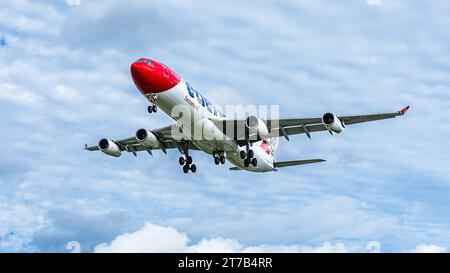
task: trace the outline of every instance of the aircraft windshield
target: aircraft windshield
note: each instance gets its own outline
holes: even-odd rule
[[[140,59],[136,62],[143,62],[152,67],[154,67],[154,64],[151,60],[147,59]]]

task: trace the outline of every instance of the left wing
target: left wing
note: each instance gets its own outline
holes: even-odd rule
[[[324,131],[335,132],[339,133],[341,131],[333,131],[331,124],[325,124],[325,120],[326,115],[330,115],[336,118],[341,122],[336,124],[342,127],[342,129],[349,125],[373,121],[393,118],[404,115],[410,107],[408,106],[397,112],[363,115],[358,115],[336,116],[330,113],[323,116],[324,117],[310,118],[289,118],[273,120],[261,120],[267,128],[269,133],[265,138],[283,136],[288,140],[290,135],[305,134],[310,138],[312,132]],[[235,130],[238,128],[245,128],[247,120],[210,120],[228,136],[236,140],[241,145],[245,144],[246,137],[250,137],[250,142],[255,142],[262,139],[258,136],[251,135],[246,136],[244,132],[246,130]],[[232,131],[233,135],[228,134],[227,131]],[[234,128],[234,130],[229,130],[229,128]]]

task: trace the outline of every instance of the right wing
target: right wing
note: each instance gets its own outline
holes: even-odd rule
[[[159,143],[158,147],[153,147],[149,148],[140,144],[136,137],[131,137],[119,140],[112,140],[120,149],[122,151],[132,152],[135,156],[137,152],[143,151],[147,151],[150,155],[152,150],[161,150],[165,153],[167,153],[167,149],[173,149],[177,148],[181,151],[183,149],[183,145],[187,145],[187,148],[191,150],[200,150],[190,141],[183,140],[183,143],[177,140],[173,139],[172,135],[173,125],[169,125],[162,128],[151,131],[157,139]],[[97,151],[101,149],[97,146],[99,145],[89,147],[85,145],[84,149],[90,151]]]

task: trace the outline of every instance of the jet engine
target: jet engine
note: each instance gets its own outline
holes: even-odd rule
[[[269,131],[266,125],[262,120],[255,116],[249,116],[246,120],[245,126],[249,136],[257,134],[256,135],[261,139],[266,139],[269,133]]]
[[[104,153],[110,156],[116,157],[120,157],[122,153],[122,152],[119,147],[116,143],[110,140],[106,139],[101,139],[98,144],[99,149]]]
[[[328,130],[336,133],[340,133],[344,130],[345,126],[345,124],[335,115],[331,113],[327,113],[323,115],[322,120],[322,121],[324,125]]]
[[[139,129],[136,133],[136,140],[143,146],[150,149],[151,148],[156,148],[160,147],[160,143],[158,139],[156,137],[151,131],[144,129]]]

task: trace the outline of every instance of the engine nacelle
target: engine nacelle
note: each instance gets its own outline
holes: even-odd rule
[[[322,117],[322,121],[325,127],[329,130],[336,133],[341,133],[345,128],[345,124],[335,115],[331,113],[327,113]]]
[[[158,148],[160,147],[160,143],[159,141],[153,133],[148,130],[144,129],[139,129],[136,133],[136,140],[143,146],[150,149],[153,148]]]
[[[119,147],[116,143],[110,140],[106,139],[101,139],[98,144],[99,149],[104,153],[110,156],[116,157],[120,157],[122,153],[122,152]]]
[[[246,120],[246,121],[245,125],[249,135],[253,135],[256,134],[259,138],[264,139],[266,139],[269,133],[269,131],[266,125],[262,120],[255,116],[249,116]]]

